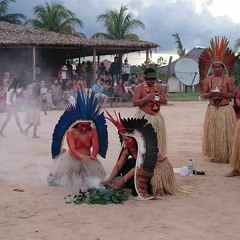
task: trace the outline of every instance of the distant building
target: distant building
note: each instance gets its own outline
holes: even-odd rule
[[[201,47],[195,47],[187,53],[182,57],[170,63],[170,69],[168,69],[168,65],[161,67],[160,68],[161,73],[164,75],[165,80],[168,80],[165,78],[168,78],[169,92],[187,92],[192,91],[196,92],[199,91],[199,84],[194,85],[193,87],[184,85],[184,84],[180,82],[180,81],[177,77],[175,71],[175,66],[178,61],[183,58],[188,58],[192,59],[198,63],[198,61],[201,55],[205,48]],[[168,73],[169,71],[169,75]]]

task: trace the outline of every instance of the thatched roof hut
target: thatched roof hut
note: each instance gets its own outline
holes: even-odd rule
[[[87,56],[93,56],[93,63],[96,63],[95,56],[121,54],[140,51],[146,51],[147,55],[147,60],[150,49],[159,47],[156,43],[142,41],[108,40],[100,40],[86,39],[74,36],[52,32],[42,29],[36,29],[28,28],[23,26],[15,25],[0,21],[0,71],[4,69],[8,70],[12,65],[14,70],[16,70],[15,66],[17,62],[17,69],[24,69],[23,65],[33,68],[33,73],[36,65],[47,66],[53,69],[59,68],[64,63],[66,59],[86,57]]]
[[[174,77],[176,76],[175,73],[175,66],[178,61],[183,58],[190,58],[194,60],[198,63],[199,58],[204,50],[206,49],[202,47],[195,47],[188,52],[182,57],[172,62],[170,65],[169,74],[168,78],[169,77],[174,76]],[[168,70],[169,65],[168,67],[168,65],[161,67],[161,71],[166,77]]]
[[[164,75],[164,80],[168,83],[169,87],[169,92],[179,92],[188,91],[192,90],[192,86],[187,86],[181,83],[179,79],[177,78],[175,70],[176,63],[181,59],[185,58],[189,58],[193,60],[197,63],[198,63],[199,58],[204,50],[206,49],[202,47],[195,47],[192,49],[183,56],[180,58],[170,63],[170,65],[167,65],[160,68],[161,73]],[[199,89],[199,85],[198,83],[195,87],[194,85],[194,91],[198,91]]]

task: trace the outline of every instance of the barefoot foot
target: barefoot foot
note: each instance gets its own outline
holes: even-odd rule
[[[235,170],[233,170],[229,173],[224,176],[229,177],[240,176],[240,171],[233,169]]]
[[[40,138],[40,136],[34,135],[33,134],[33,138]]]
[[[6,137],[1,131],[0,134],[1,137]]]

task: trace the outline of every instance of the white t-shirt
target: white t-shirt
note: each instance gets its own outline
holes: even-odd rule
[[[49,90],[45,87],[41,87],[40,90],[40,94],[43,95],[47,93],[48,91]]]
[[[14,89],[9,89],[11,90],[7,91],[6,98],[6,104],[10,105],[14,105],[16,102],[16,94]],[[14,91],[13,100],[13,104],[10,100],[10,98],[13,91]]]
[[[122,74],[130,74],[130,65],[128,64],[123,64],[122,67]]]

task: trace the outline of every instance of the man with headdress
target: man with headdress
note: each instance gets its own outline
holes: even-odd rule
[[[108,179],[104,180],[101,184],[111,184],[113,188],[117,189],[124,185],[132,190],[132,194],[143,200],[151,199],[160,196],[169,194],[170,195],[181,193],[186,193],[190,190],[183,186],[180,186],[176,181],[172,165],[164,154],[159,150],[158,145],[157,135],[152,125],[148,123],[146,119],[130,118],[132,119],[121,119],[120,113],[116,120],[106,111],[112,122],[118,129],[120,140],[123,146],[118,159]]]
[[[224,37],[215,37],[215,40],[211,38],[211,47],[206,49],[199,58],[200,79],[201,79],[200,83],[203,87],[202,92],[202,97],[209,100],[209,103],[206,111],[203,132],[203,154],[210,158],[212,162],[224,163],[228,163],[230,158],[236,121],[235,115],[232,107],[230,103],[232,98],[235,97],[233,81],[231,77],[232,70],[235,58],[233,51],[228,48],[228,40]],[[208,74],[212,71],[211,75]]]
[[[144,73],[145,82],[137,86],[134,91],[133,100],[133,105],[138,108],[135,117],[137,118],[141,118],[143,117],[148,120],[148,122],[152,124],[157,134],[158,140],[158,145],[162,153],[166,153],[167,148],[166,131],[164,119],[160,111],[160,104],[166,104],[167,99],[161,85],[157,83],[156,71],[152,68],[147,68]]]
[[[91,96],[78,92],[77,95],[77,101],[75,105],[72,105],[66,109],[56,125],[53,133],[52,148],[52,157],[54,162],[52,170],[48,177],[48,181],[49,185],[72,186],[76,186],[82,189],[87,189],[94,186],[90,184],[99,184],[101,180],[103,180],[106,175],[106,173],[97,157],[97,154],[105,158],[108,145],[108,138],[106,121],[103,113],[100,109],[97,100],[92,92]],[[62,145],[66,134],[69,151],[62,151]]]

